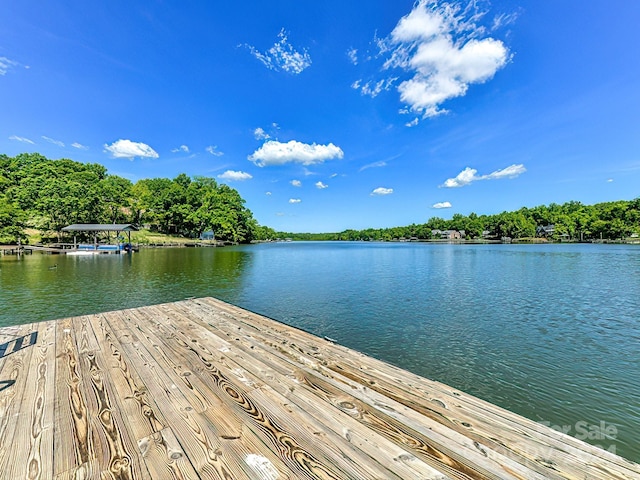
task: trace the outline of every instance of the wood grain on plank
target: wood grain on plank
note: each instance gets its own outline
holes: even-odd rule
[[[198,475],[204,479],[233,479],[232,471],[220,449],[221,445],[216,434],[199,415],[193,405],[199,406],[201,396],[192,393],[192,389],[180,386],[184,383],[181,376],[175,371],[180,371],[173,362],[175,360],[165,353],[159,340],[150,330],[156,328],[146,323],[144,316],[137,318],[133,316],[131,311],[121,312],[118,330],[118,336],[122,338],[129,337],[134,341],[121,341],[122,349],[132,361],[140,377],[145,384],[156,406],[170,425]],[[131,333],[127,331],[127,326],[131,327]]]
[[[381,468],[391,467],[395,472],[387,471],[380,475],[385,478],[393,478],[396,474],[403,478],[444,478],[442,474],[430,467],[406,450],[396,445],[344,414],[332,404],[304,389],[304,385],[297,379],[295,373],[302,365],[289,363],[275,352],[261,350],[259,341],[249,338],[245,335],[234,330],[236,337],[235,342],[225,349],[225,355],[219,361],[235,371],[241,369],[260,379],[275,391],[281,392],[280,402],[287,401],[284,405],[290,412],[295,411],[306,420],[300,423],[315,436],[317,442],[329,443],[340,456],[350,458],[357,462],[373,465],[380,464]]]
[[[127,420],[124,414],[121,402],[114,387],[110,372],[106,365],[107,361],[98,349],[92,322],[82,318],[76,318],[73,325],[78,333],[79,349],[79,368],[83,380],[81,384],[87,403],[87,418],[93,434],[95,457],[104,472],[114,478],[124,480],[151,478],[144,464],[138,454],[137,442],[129,428]]]
[[[114,387],[121,404],[133,437],[137,439],[148,436],[165,428],[167,423],[157,409],[153,407],[146,388],[134,369],[130,365],[130,361],[122,355],[121,347],[109,323],[110,314],[103,314],[96,317],[94,321],[94,331],[98,347],[104,356],[110,363],[110,372]]]
[[[223,340],[218,339],[219,343],[213,345],[225,347],[218,349],[217,362],[219,368],[242,383],[257,386],[248,393],[254,398],[258,396],[262,399],[260,404],[268,402],[269,406],[263,409],[274,415],[285,414],[287,419],[286,425],[296,437],[314,445],[313,450],[320,456],[324,450],[331,453],[325,456],[326,461],[333,463],[330,458],[345,458],[342,467],[350,477],[379,478],[397,478],[395,474],[379,464],[376,459],[366,455],[363,451],[356,449],[341,436],[315,421],[313,412],[300,409],[279,392],[287,391],[292,382],[288,381],[286,386],[280,381],[276,372],[271,372],[269,368],[262,363],[263,359],[250,356],[239,359],[235,347]],[[210,330],[201,325],[189,328],[188,332],[182,331],[185,342],[195,348],[205,348],[200,344],[206,341],[207,345],[211,345],[217,337]],[[177,315],[175,309],[171,318],[179,326],[188,319],[185,315]],[[340,412],[332,408],[334,415]],[[208,350],[203,350],[202,354],[206,355]]]
[[[13,416],[14,426],[12,435],[8,432],[2,432],[8,455],[20,461],[10,461],[0,465],[0,469],[7,478],[45,479],[52,469],[53,457],[53,409],[54,369],[52,362],[55,351],[55,325],[46,323],[32,325],[34,335],[28,334],[24,341],[14,345],[13,353],[8,352],[13,358],[12,363],[24,354],[25,364],[14,363],[15,372],[24,382],[15,382],[17,387],[13,401],[19,409]],[[2,414],[11,415],[8,411]],[[36,343],[30,341],[37,338]]]
[[[450,419],[449,426],[463,434],[467,431],[467,435],[484,448],[493,449],[549,478],[579,478],[586,473],[601,478],[636,478],[640,472],[639,466],[620,457],[553,430],[447,386],[416,375],[349,349],[316,338],[310,342],[311,336],[297,329],[273,322],[265,318],[211,298],[206,298],[193,301],[202,307],[214,307],[221,312],[210,316],[225,318],[220,324],[236,324],[259,333],[262,342],[280,350],[292,359],[303,359],[315,369],[325,370],[325,365],[341,374],[350,369],[355,375],[352,379],[366,387],[374,388],[378,384],[387,383],[392,391],[413,394],[422,408],[422,413],[431,408],[438,411],[444,423]],[[607,466],[606,470],[601,467],[599,459],[604,459]],[[482,434],[474,434],[476,426]]]
[[[83,377],[79,367],[79,361],[74,332],[72,328],[72,319],[65,319],[57,322],[56,355],[55,420],[56,454],[54,458],[54,475],[61,475],[74,471],[85,472],[81,465],[88,465],[95,460],[94,441],[89,422],[85,392],[82,386]]]
[[[182,480],[196,480],[200,478],[182,448],[178,440],[175,436],[170,428],[165,428],[147,437],[142,438],[137,442],[142,456],[153,478],[161,479]]]
[[[320,462],[312,452],[300,445],[297,439],[282,425],[273,420],[270,412],[264,410],[252,397],[250,392],[256,388],[254,384],[238,381],[234,376],[222,371],[217,364],[213,352],[198,343],[197,338],[192,338],[190,342],[177,331],[173,332],[165,330],[166,348],[175,350],[175,355],[184,359],[195,370],[201,370],[203,375],[207,376],[211,385],[215,390],[217,397],[229,405],[240,414],[244,421],[257,428],[272,451],[277,452],[281,460],[300,478],[343,478],[333,466]],[[161,317],[156,314],[156,319]]]

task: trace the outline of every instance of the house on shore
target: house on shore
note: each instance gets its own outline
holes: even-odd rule
[[[536,228],[536,236],[541,237],[552,237],[555,232],[555,225],[551,224],[543,226],[541,225]]]
[[[464,238],[464,231],[450,230],[443,230],[435,229],[431,231],[432,238],[438,238],[444,240],[458,240]]]

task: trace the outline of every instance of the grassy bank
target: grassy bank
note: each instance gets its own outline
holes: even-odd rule
[[[179,235],[169,235],[143,229],[136,232],[131,232],[131,242],[142,246],[149,245],[179,245],[205,243],[215,243],[215,241],[204,241],[197,239],[184,237]],[[54,235],[43,235],[41,231],[33,229],[26,229],[25,233],[28,237],[27,243],[31,245],[39,244],[58,243],[58,238]],[[72,242],[73,238],[66,237],[62,242]],[[115,242],[113,232],[110,236],[111,243]],[[103,234],[100,238],[102,240],[106,239]]]

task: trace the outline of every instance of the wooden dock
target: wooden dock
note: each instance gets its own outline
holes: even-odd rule
[[[26,479],[264,479],[639,479],[640,466],[464,393],[277,322],[211,298],[206,298],[0,329],[0,479]]]

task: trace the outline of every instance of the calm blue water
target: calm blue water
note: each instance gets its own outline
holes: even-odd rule
[[[467,392],[540,422],[570,428],[568,433],[640,462],[640,247],[607,245],[476,245],[296,242],[212,249],[147,249],[131,256],[72,257],[41,255],[0,258],[0,326],[177,300],[193,296],[213,296],[301,328]],[[603,423],[617,432],[608,438],[584,438],[586,429],[598,433]]]

